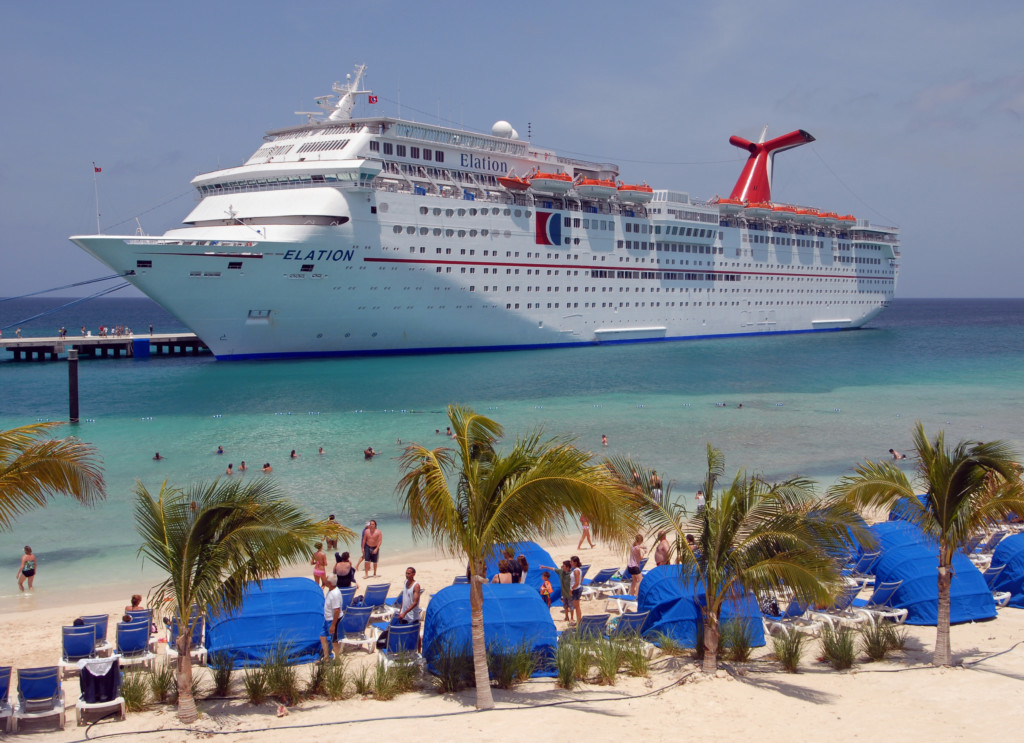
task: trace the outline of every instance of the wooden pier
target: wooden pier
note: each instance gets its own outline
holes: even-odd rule
[[[100,358],[147,358],[151,356],[198,356],[212,353],[204,342],[193,333],[159,333],[150,335],[66,337],[8,338],[0,339],[0,346],[12,353],[14,361],[56,361],[66,357],[69,349],[77,350],[79,359]]]

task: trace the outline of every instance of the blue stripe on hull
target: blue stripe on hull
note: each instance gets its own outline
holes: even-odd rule
[[[728,338],[834,332],[861,329],[859,328],[824,328],[782,331],[764,331],[745,333],[718,334],[636,339],[630,339],[537,344],[480,346],[468,347],[441,347],[379,350],[267,353],[239,354],[216,356],[217,360],[226,361],[238,361],[280,359],[298,359],[344,357],[376,357],[462,353],[479,353],[501,351],[510,351],[632,344],[689,341]]]

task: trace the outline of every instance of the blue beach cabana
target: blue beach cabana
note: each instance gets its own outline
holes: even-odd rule
[[[247,587],[242,607],[231,615],[212,615],[207,622],[207,646],[210,657],[218,653],[225,653],[234,659],[236,667],[252,667],[258,665],[269,652],[279,645],[287,645],[293,663],[313,662],[319,657],[321,648],[319,637],[323,624],[324,596],[321,588],[307,578],[294,577],[264,580],[259,587],[254,583]]]
[[[686,647],[695,647],[701,638],[703,594],[694,582],[682,579],[682,567],[678,565],[666,565],[657,567],[645,574],[638,594],[638,612],[650,611],[643,630],[644,638],[651,639],[660,633],[668,636]],[[721,623],[737,619],[747,621],[751,634],[751,644],[755,647],[765,646],[765,642],[760,609],[753,595],[748,593],[737,601],[728,600],[722,605]]]
[[[1005,566],[994,582],[993,590],[1011,592],[1011,597],[1008,605],[1018,608],[1024,608],[1024,534],[1016,534],[1003,538],[998,544],[993,554],[991,565],[994,568]]]
[[[893,598],[892,606],[909,610],[907,625],[937,625],[938,590],[937,583],[938,545],[914,525],[904,521],[897,520],[873,525],[871,529],[878,539],[881,555],[875,567],[876,583],[902,581]],[[952,624],[990,619],[996,616],[995,602],[982,574],[964,554],[955,552],[952,565],[953,575],[950,591],[950,620]]]
[[[493,553],[486,560],[488,579],[499,573],[498,564],[502,557],[502,553],[505,548],[511,549],[515,556],[523,555],[527,560],[529,568],[525,585],[532,587],[538,594],[542,581],[540,564],[560,567],[562,561],[555,562],[551,555],[537,544],[531,541],[525,541],[496,547]],[[552,574],[551,583],[554,590],[551,598],[553,605],[561,596],[560,582],[556,576]]]
[[[557,633],[549,609],[535,588],[520,584],[503,585],[486,583],[483,587],[484,602],[483,607],[485,640],[489,650],[510,649],[526,645],[545,659],[544,665],[553,660],[557,639]],[[472,646],[471,627],[470,585],[460,584],[446,587],[430,598],[424,624],[423,653],[429,672],[437,674],[437,661],[442,653],[461,652],[470,655]],[[553,671],[545,670],[534,675],[554,675]]]

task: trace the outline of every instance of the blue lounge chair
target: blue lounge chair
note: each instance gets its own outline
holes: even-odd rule
[[[832,606],[824,609],[812,609],[807,612],[810,619],[822,621],[834,629],[838,626],[851,625],[858,626],[867,621],[867,616],[856,612],[852,608],[853,602],[862,587],[858,584],[848,584],[837,596]]]
[[[387,628],[388,633],[385,647],[381,649],[378,658],[378,663],[382,664],[386,669],[397,663],[407,664],[411,663],[419,665],[422,661],[422,656],[419,652],[420,632],[421,626],[419,622],[409,624],[401,623],[392,623]]]
[[[994,590],[994,586],[999,575],[1007,565],[1004,564],[997,567],[989,567],[984,571],[983,575],[996,603],[997,608],[1003,608],[1007,606],[1012,596],[1012,592],[1008,591],[998,591]]]
[[[116,652],[121,658],[121,662],[126,666],[141,665],[153,671],[156,655],[149,650],[149,640],[150,628],[147,623],[134,621],[129,623],[119,622],[116,626]]]
[[[595,639],[603,637],[610,615],[606,613],[602,614],[584,615],[575,629],[575,635],[581,639]]]
[[[34,668],[18,669],[18,697],[13,716],[13,731],[17,732],[20,721],[26,719],[36,719],[57,716],[61,730],[65,728],[65,700],[58,665]]]
[[[843,576],[855,581],[862,587],[874,584],[874,577],[873,570],[881,555],[880,551],[862,553],[850,566],[842,571]]]
[[[796,600],[792,600],[781,614],[763,614],[764,627],[772,636],[787,636],[794,632],[799,632],[815,636],[820,634],[822,623],[811,618],[808,614],[808,608],[806,604],[802,604]]]
[[[78,673],[78,660],[95,656],[96,636],[94,626],[85,625],[81,626],[62,626],[62,656],[58,664],[62,678]]]
[[[623,614],[614,625],[609,630],[605,637],[610,640],[620,640],[639,636],[641,632],[643,625],[649,616],[649,612],[635,612],[627,614]]]
[[[902,580],[899,581],[883,582],[877,585],[871,597],[866,600],[855,598],[851,605],[853,611],[863,614],[870,620],[890,620],[901,625],[907,618],[909,611],[904,608],[897,608],[892,605],[896,592],[902,584]]]
[[[608,593],[624,593],[628,584],[618,580],[614,580],[614,576],[619,572],[617,568],[608,568],[600,570],[592,579],[583,579],[583,599],[597,598]]]
[[[456,575],[451,585],[465,584],[469,583],[468,577],[465,575]]]
[[[126,703],[120,693],[121,677],[119,660],[116,656],[108,658],[95,658],[81,662],[80,684],[81,693],[76,705],[76,721],[79,726],[85,724],[88,713],[101,712],[100,719],[108,716],[112,709],[119,714],[119,719],[124,720],[126,713]]]
[[[149,643],[151,650],[155,650],[158,640],[157,627],[153,620],[153,611],[150,609],[141,609],[137,610],[128,610],[124,613],[131,618],[131,622],[145,622],[150,628],[150,634]]]
[[[203,617],[193,615],[190,655],[199,665],[207,665],[208,655],[205,645],[205,621]],[[177,644],[179,630],[178,617],[173,617],[167,627],[167,636],[166,651],[168,663],[178,657]]]
[[[373,584],[368,586],[362,599],[361,605],[370,606],[372,610],[371,616],[371,620],[387,620],[395,611],[394,607],[387,604],[387,595],[390,589],[390,583],[384,584]]]
[[[12,666],[4,666],[0,668],[0,726],[0,732],[4,733],[9,732],[11,717],[14,712],[9,700],[10,694],[10,684],[12,672]]]
[[[356,587],[350,586],[351,587],[337,589],[341,592],[342,601],[341,608],[342,614],[346,611],[352,603],[355,597]]]
[[[979,566],[983,565],[987,567],[991,562],[992,556],[997,545],[1008,532],[1004,530],[998,530],[992,534],[989,538],[977,546],[973,553],[969,555],[969,559]]]
[[[351,645],[358,646],[365,646],[368,653],[373,653],[375,649],[377,634],[374,628],[368,635],[367,631],[372,612],[372,608],[368,606],[350,606],[343,614],[338,630],[338,642],[343,647]]]
[[[110,645],[107,639],[107,634],[109,615],[83,615],[81,618],[85,624],[93,626],[96,634],[96,644],[95,648],[97,653],[104,653],[110,649]]]

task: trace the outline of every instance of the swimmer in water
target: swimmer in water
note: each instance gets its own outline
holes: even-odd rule
[[[224,453],[223,447],[219,445],[217,448],[216,454],[221,455],[225,454]]]
[[[893,449],[889,449],[889,453],[892,455],[894,460],[901,460],[906,459],[906,455],[902,454],[897,451]]]
[[[262,468],[262,472],[267,473],[269,473],[273,471],[273,469],[270,464],[269,462],[266,462]]]
[[[608,446],[608,439],[606,435],[602,433],[601,439],[603,447],[604,446]]]
[[[291,450],[290,457],[291,458],[293,459],[298,458],[299,455],[296,452],[296,450]]]
[[[162,460],[165,458],[161,456],[159,452],[156,452],[154,456],[153,455],[153,460],[157,461]]]
[[[226,475],[232,475],[233,473],[233,464],[229,463],[226,470]]]
[[[239,471],[243,471],[243,472],[247,470],[246,462],[243,459],[240,464]]]

